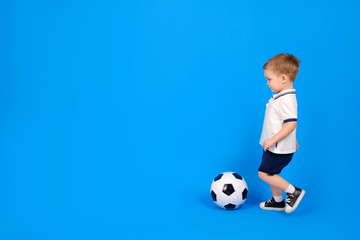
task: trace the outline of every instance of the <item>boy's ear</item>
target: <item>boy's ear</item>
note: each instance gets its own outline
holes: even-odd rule
[[[281,76],[281,81],[282,83],[286,83],[287,79],[288,81],[288,76],[284,74],[282,75]]]

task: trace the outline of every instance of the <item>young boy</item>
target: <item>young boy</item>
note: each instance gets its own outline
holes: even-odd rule
[[[295,92],[293,88],[293,83],[299,70],[300,59],[290,54],[286,54],[282,53],[273,57],[263,66],[264,74],[271,91],[275,93],[266,105],[266,110],[260,142],[263,148],[262,162],[259,168],[259,177],[264,181],[269,184],[273,196],[270,200],[260,203],[260,209],[283,211],[289,213],[295,210],[303,197],[305,193],[305,191],[290,184],[284,179],[278,175],[284,167],[288,165],[292,158],[293,154],[298,148],[296,137],[297,117],[297,104]],[[282,197],[282,191],[286,192],[286,204]]]

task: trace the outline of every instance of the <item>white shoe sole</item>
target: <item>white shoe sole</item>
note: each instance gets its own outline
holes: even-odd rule
[[[295,203],[293,207],[291,207],[287,205],[286,204],[285,211],[286,213],[290,213],[294,211],[298,206],[302,199],[305,194],[305,192],[303,189],[298,199]]]
[[[260,203],[259,207],[264,210],[268,210],[279,211],[285,211],[285,208],[275,208],[267,207],[263,206],[263,203]]]

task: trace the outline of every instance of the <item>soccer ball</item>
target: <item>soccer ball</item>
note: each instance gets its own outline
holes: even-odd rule
[[[220,207],[224,209],[231,210],[239,208],[247,199],[248,190],[247,185],[243,177],[238,174],[234,172],[224,172],[215,177],[212,183],[211,188],[211,196],[214,202]]]

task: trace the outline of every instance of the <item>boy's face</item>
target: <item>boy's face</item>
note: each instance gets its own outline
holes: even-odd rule
[[[265,69],[264,71],[264,75],[267,80],[267,84],[273,93],[277,92],[275,93],[281,92],[284,88],[286,81],[286,76],[284,75],[279,74],[268,69]]]

